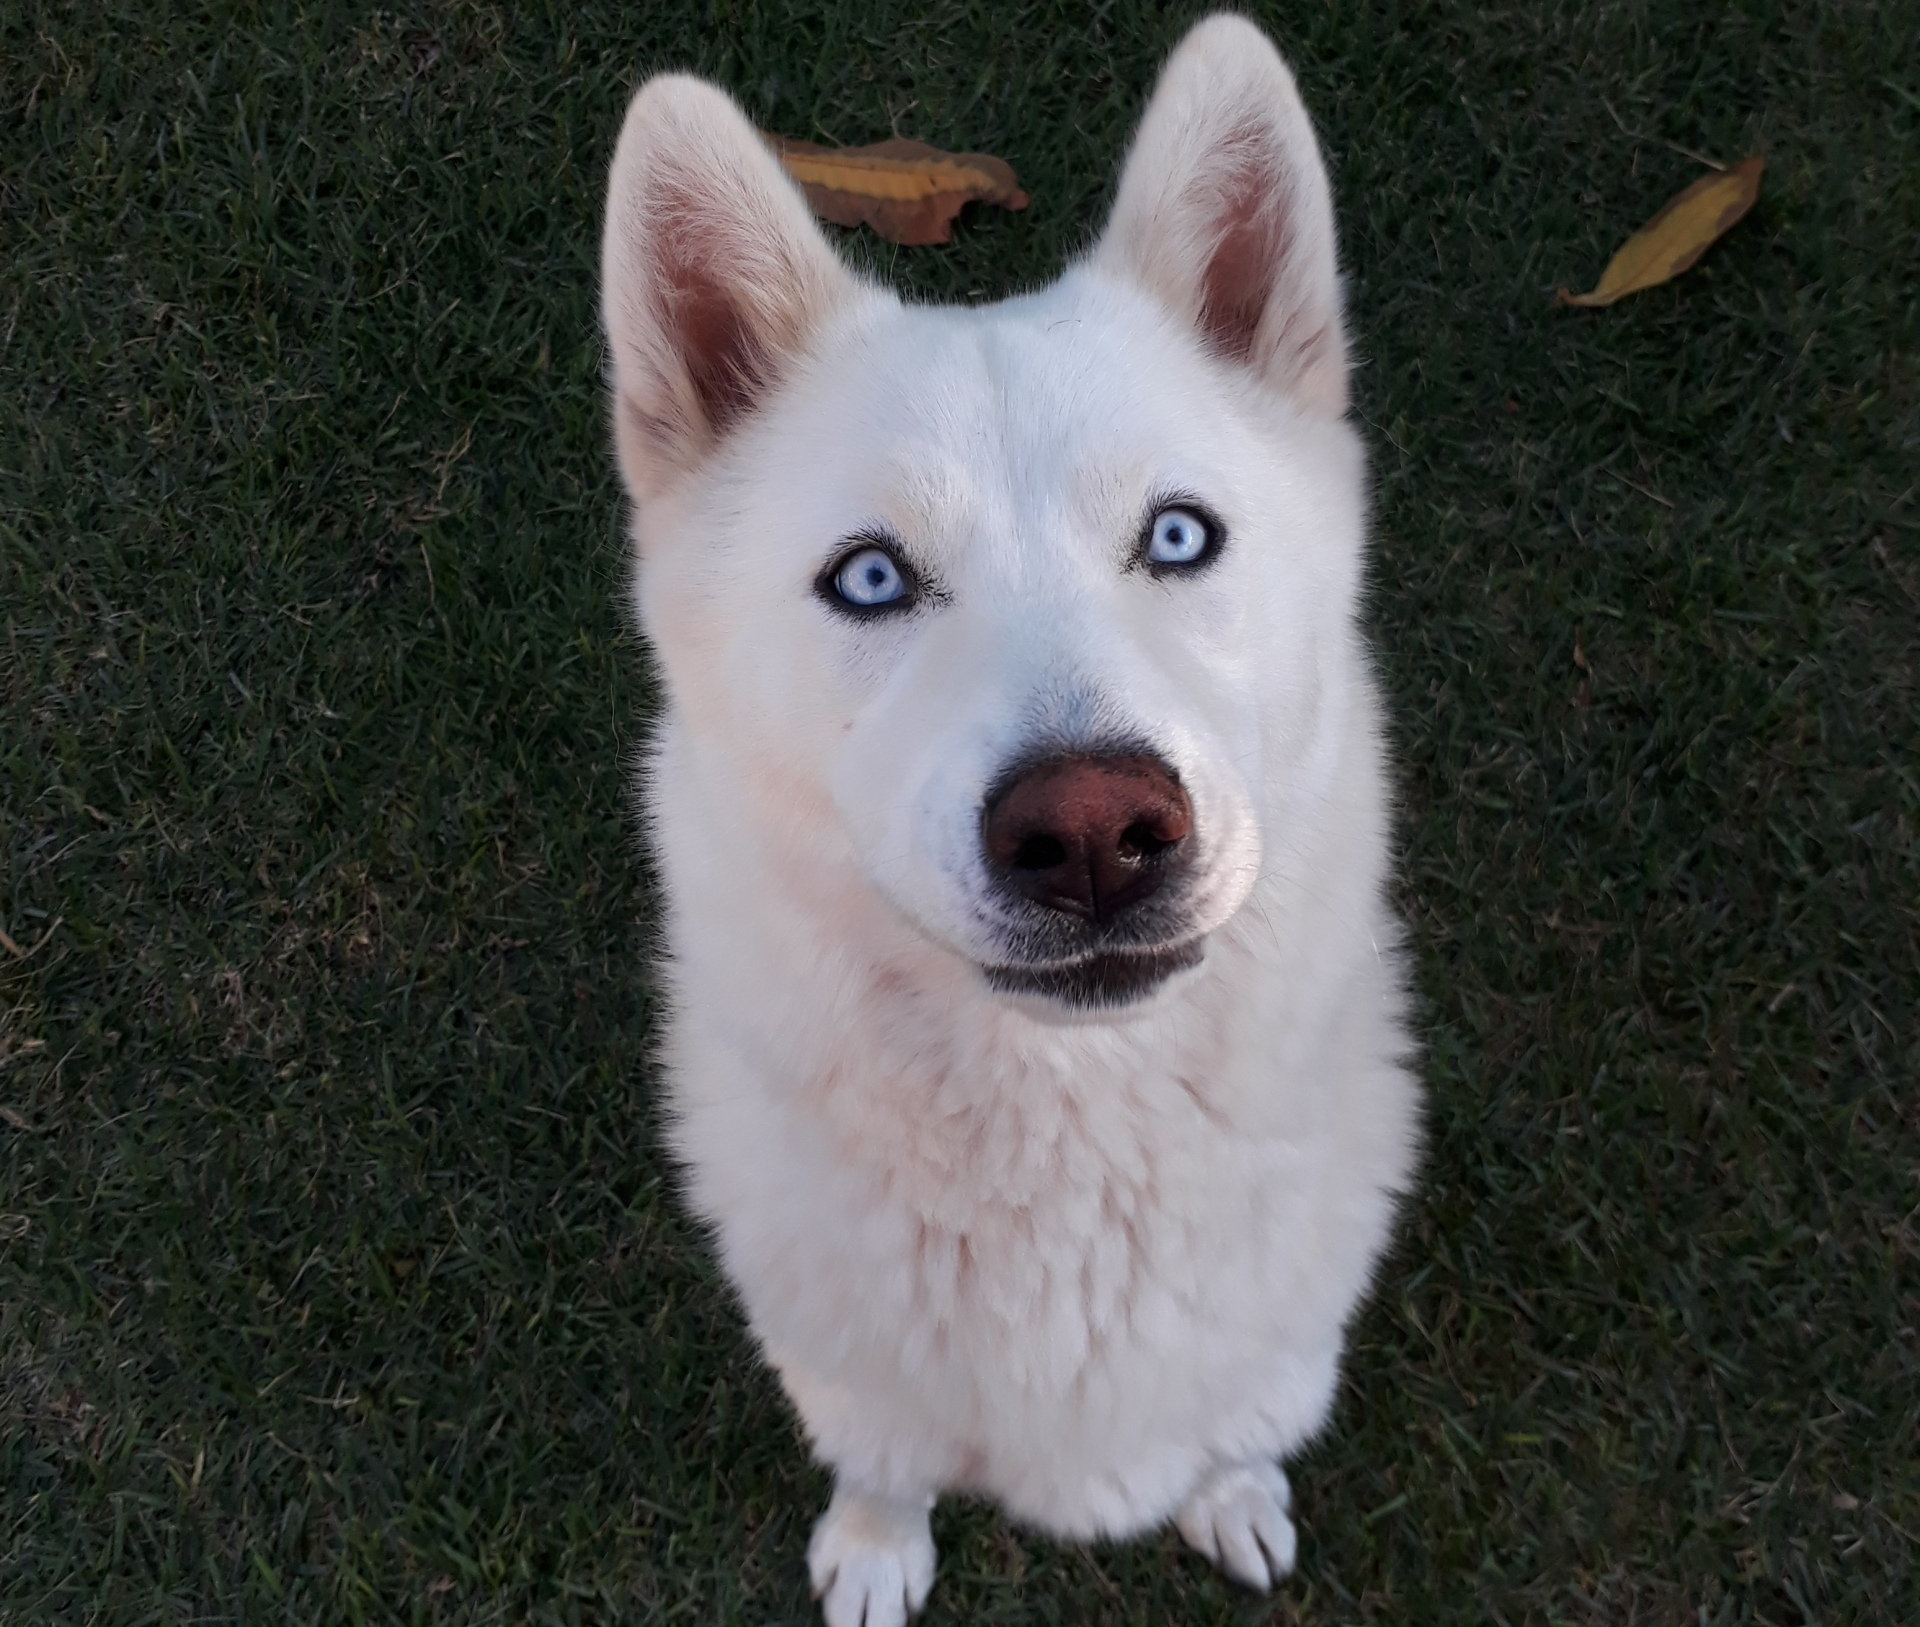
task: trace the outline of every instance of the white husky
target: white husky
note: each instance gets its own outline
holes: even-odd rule
[[[925,1600],[935,1565],[927,1513],[943,1490],[989,1495],[1023,1521],[1072,1537],[1127,1535],[1167,1520],[1236,1578],[1261,1587],[1290,1569],[1296,1548],[1281,1463],[1327,1419],[1344,1336],[1414,1167],[1418,1129],[1397,925],[1381,896],[1389,826],[1377,694],[1355,618],[1365,548],[1363,451],[1345,419],[1349,375],[1327,178],[1292,75],[1252,24],[1219,16],[1186,37],[1151,100],[1099,244],[1049,289],[978,309],[912,308],[843,267],[748,121],[720,90],[683,76],[653,78],[632,101],[612,167],[602,269],[618,462],[635,503],[636,604],[667,692],[646,786],[667,904],[671,1014],[664,1047],[676,1150],[750,1321],[837,1488],[808,1555],[831,1627],[896,1627]]]

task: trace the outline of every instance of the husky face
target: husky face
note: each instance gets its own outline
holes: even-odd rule
[[[858,883],[1005,995],[1097,1009],[1138,1001],[1204,958],[1207,938],[1246,904],[1269,846],[1287,844],[1289,809],[1313,805],[1318,712],[1350,638],[1361,555],[1363,473],[1357,442],[1343,422],[1346,370],[1326,183],[1304,114],[1265,84],[1162,87],[1131,156],[1107,233],[1090,257],[1044,291],[978,309],[910,308],[843,269],[751,128],[723,95],[693,80],[664,79],[636,101],[615,163],[604,261],[618,450],[638,506],[636,603],[667,680],[671,708],[740,818],[738,840],[798,888]]]

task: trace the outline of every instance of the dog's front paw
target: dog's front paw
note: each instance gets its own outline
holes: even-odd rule
[[[821,1600],[826,1627],[901,1627],[925,1603],[933,1581],[936,1555],[929,1527],[929,1504],[869,1495],[839,1485],[828,1509],[816,1525],[807,1552],[814,1595]]]
[[[1221,1568],[1230,1578],[1263,1592],[1294,1569],[1298,1537],[1287,1512],[1292,1497],[1285,1473],[1277,1464],[1261,1463],[1216,1470],[1201,1483],[1176,1515],[1176,1525],[1186,1542]]]

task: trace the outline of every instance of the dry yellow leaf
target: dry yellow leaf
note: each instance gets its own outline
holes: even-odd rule
[[[1677,195],[1623,245],[1606,267],[1596,287],[1587,294],[1572,294],[1563,286],[1556,292],[1562,304],[1584,307],[1607,307],[1625,295],[1661,284],[1690,268],[1711,244],[1749,211],[1757,197],[1765,159],[1757,154],[1698,180]]]
[[[1018,211],[1029,202],[1012,169],[1000,159],[981,154],[950,154],[913,140],[894,139],[858,148],[828,148],[786,137],[767,138],[789,172],[799,182],[815,214],[840,225],[866,224],[890,241],[906,245],[944,243],[950,239],[952,221],[964,203],[979,200]]]

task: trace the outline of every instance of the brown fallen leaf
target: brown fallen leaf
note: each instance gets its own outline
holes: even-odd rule
[[[1707,248],[1748,212],[1757,198],[1765,160],[1757,154],[1694,182],[1672,199],[1615,253],[1592,292],[1574,295],[1563,286],[1556,291],[1560,302],[1571,307],[1605,307],[1627,295],[1665,282],[1690,268]]]
[[[884,238],[904,246],[943,243],[950,239],[952,221],[964,203],[977,200],[1014,210],[1024,209],[1029,201],[1010,166],[998,158],[980,154],[950,154],[916,141],[896,138],[862,147],[829,148],[791,138],[772,136],[767,138],[787,169],[800,184],[815,214],[846,227],[865,223]]]

